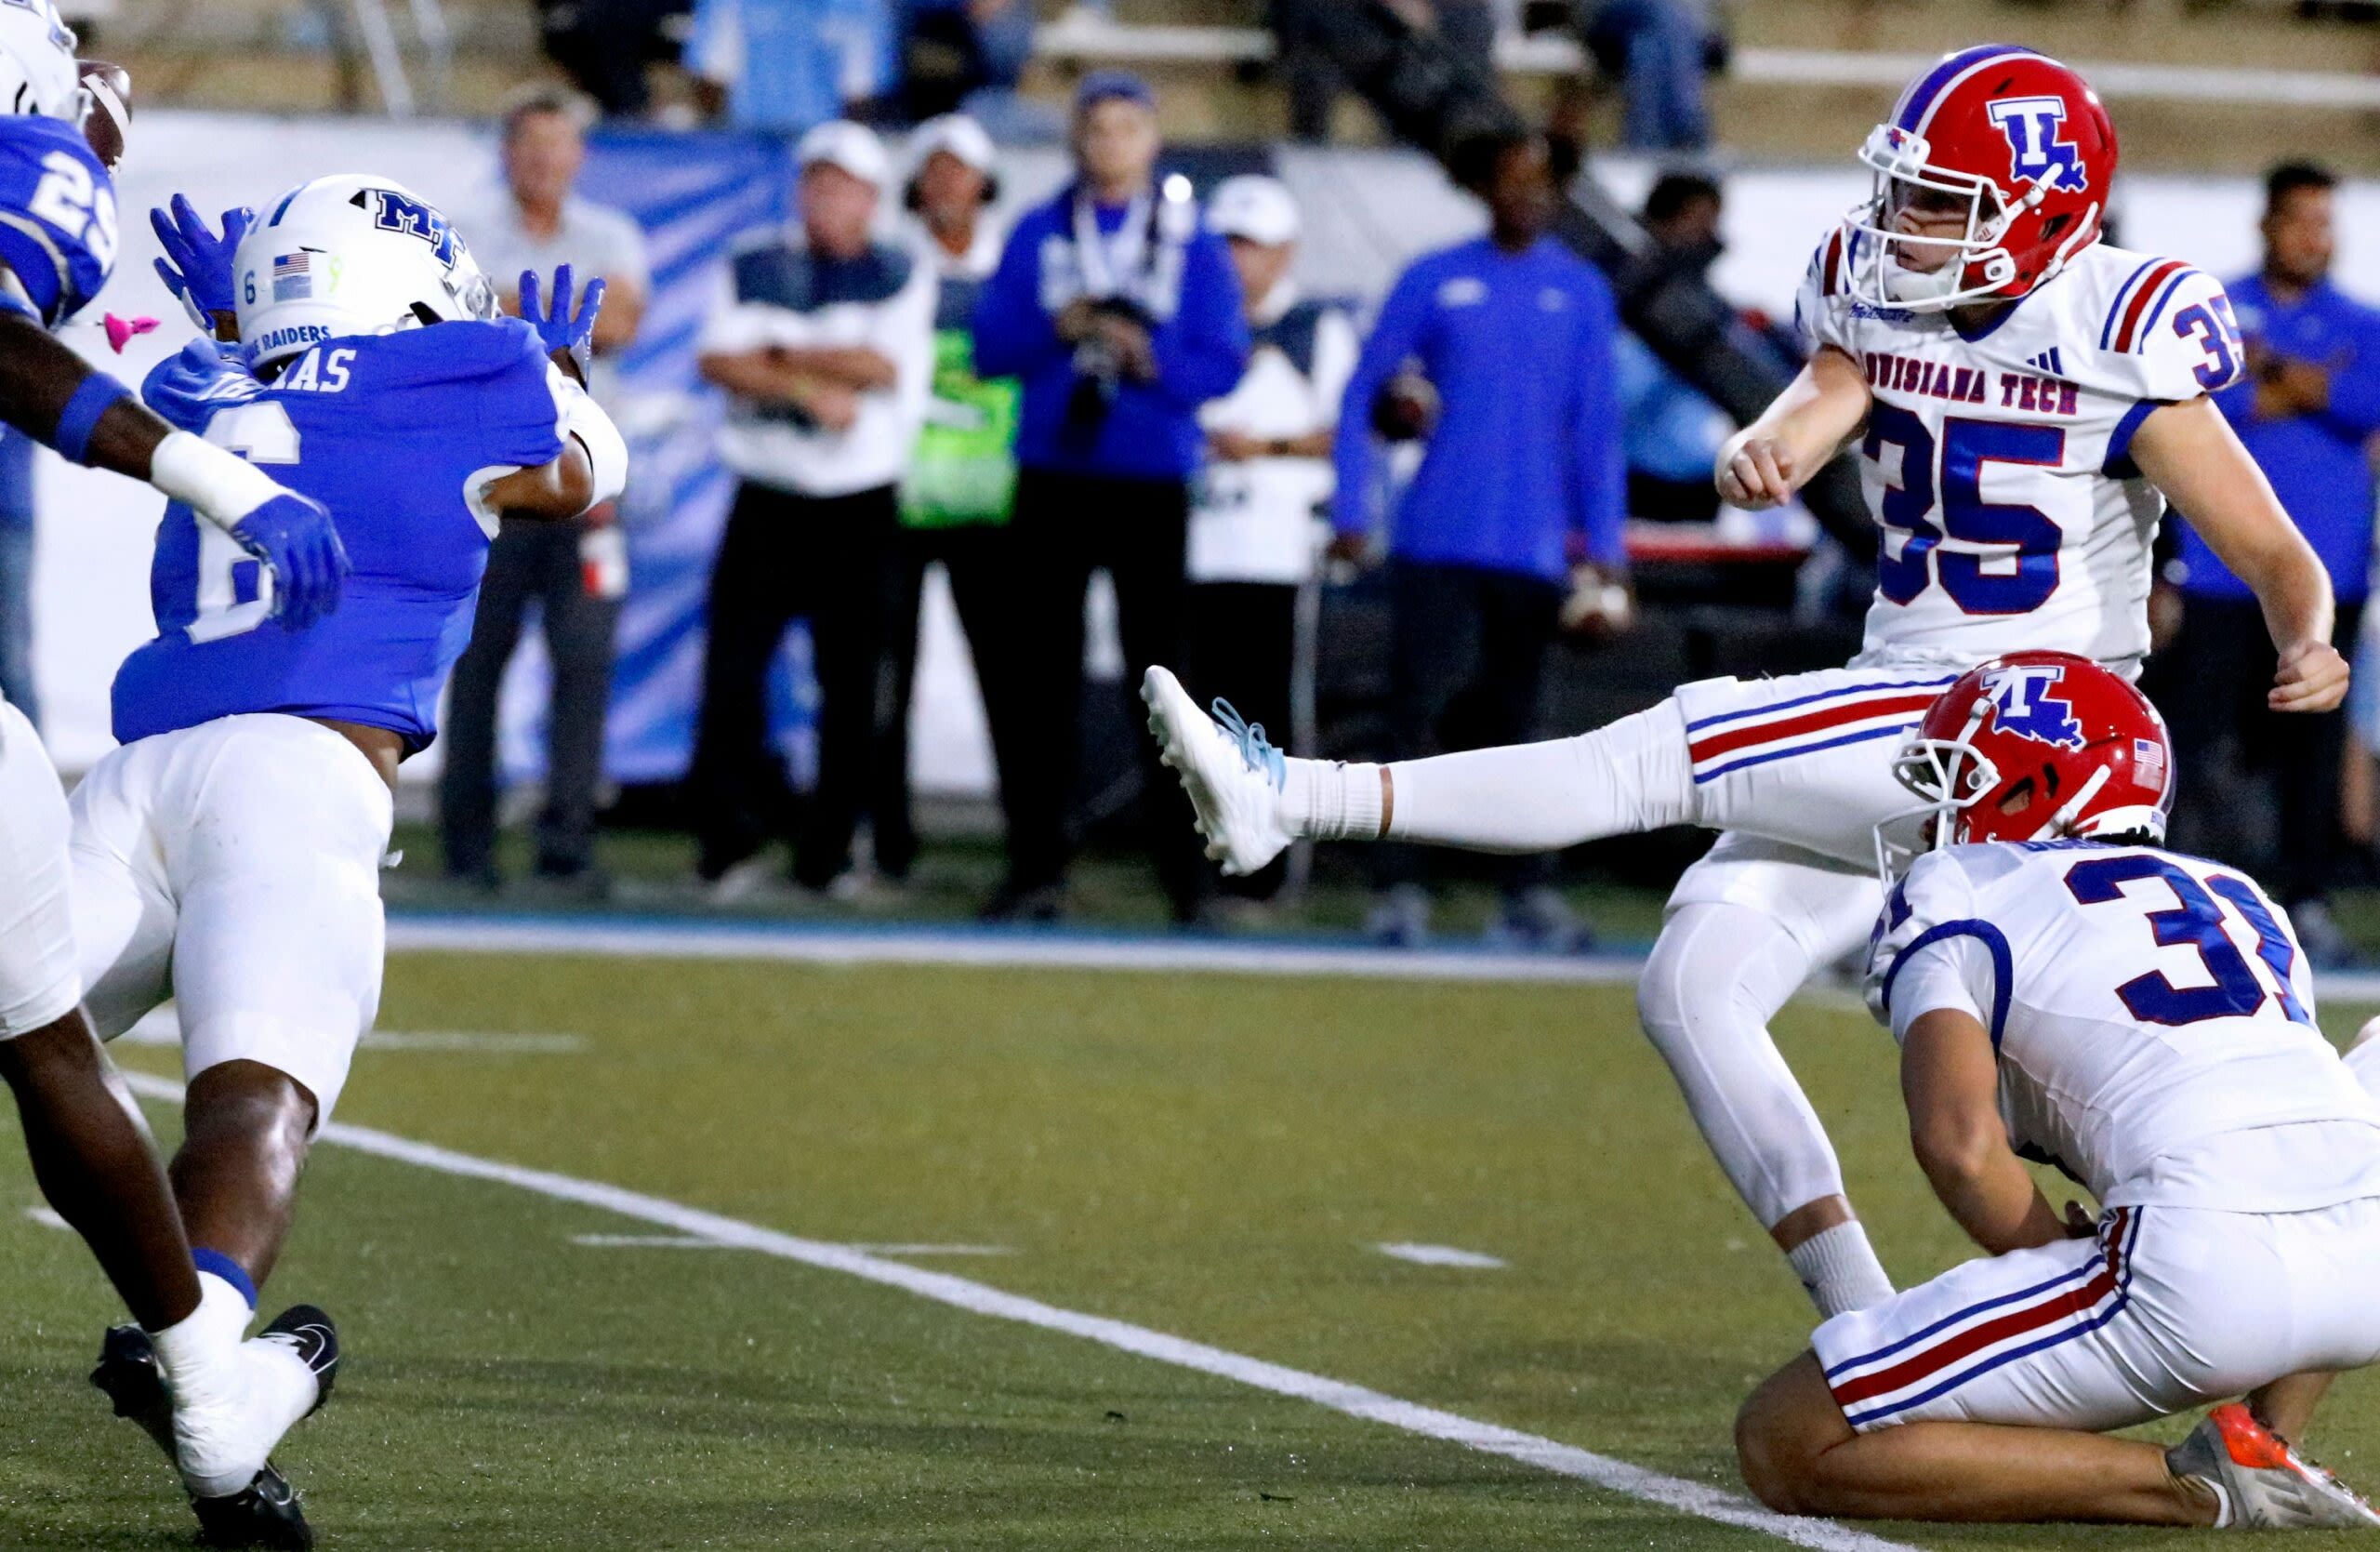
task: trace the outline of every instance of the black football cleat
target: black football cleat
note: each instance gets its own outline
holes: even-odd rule
[[[111,1399],[114,1416],[132,1420],[147,1433],[171,1461],[176,1457],[170,1405],[150,1335],[136,1323],[111,1327],[105,1333],[101,1354],[88,1379]]]
[[[310,1552],[316,1543],[296,1491],[270,1461],[240,1492],[216,1497],[191,1496],[200,1526],[199,1545],[217,1548],[258,1548],[271,1552]],[[135,1324],[110,1328],[90,1382],[109,1397],[116,1415],[136,1421],[172,1460],[176,1460],[171,1409],[153,1346],[146,1332]],[[319,1390],[308,1416],[329,1399],[341,1352],[334,1321],[318,1307],[300,1305],[278,1316],[255,1339],[273,1341],[293,1352],[314,1373]]]
[[[303,1514],[298,1496],[276,1467],[268,1463],[247,1488],[235,1494],[212,1498],[192,1497],[192,1506],[200,1524],[199,1545],[205,1547],[232,1549],[265,1549],[269,1552],[311,1552],[316,1539]]]
[[[326,1402],[332,1392],[342,1354],[335,1322],[324,1310],[308,1304],[288,1307],[263,1329],[255,1340],[277,1343],[294,1352],[314,1373],[318,1386],[318,1395],[305,1415],[310,1416]]]

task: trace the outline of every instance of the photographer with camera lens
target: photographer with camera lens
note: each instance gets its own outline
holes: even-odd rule
[[[974,312],[975,368],[985,377],[1016,377],[1023,391],[1015,448],[1020,472],[1012,524],[1016,564],[1014,669],[1019,693],[990,713],[1027,720],[1025,737],[996,728],[996,743],[1028,752],[1005,776],[1012,829],[1008,877],[985,911],[988,919],[1051,920],[1062,911],[1068,854],[1067,806],[1077,770],[1085,586],[1093,568],[1108,570],[1117,593],[1127,685],[1137,685],[1146,665],[1176,659],[1183,634],[1185,537],[1191,481],[1205,444],[1197,410],[1236,385],[1250,348],[1238,282],[1222,238],[1206,230],[1186,179],[1156,175],[1159,139],[1154,101],[1145,84],[1129,74],[1103,71],[1086,77],[1077,96],[1071,127],[1076,179],[1018,221]],[[1172,782],[1143,739],[1148,803],[1164,814],[1150,841],[1160,878],[1177,920],[1196,916],[1205,898],[1208,871]]]

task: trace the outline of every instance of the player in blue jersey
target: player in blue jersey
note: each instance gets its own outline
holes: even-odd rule
[[[296,1414],[287,1398],[316,1391],[313,1365],[335,1356],[300,1310],[244,1342],[251,1310],[233,1286],[195,1263],[166,1181],[147,1139],[108,1090],[105,1064],[85,1013],[69,906],[68,812],[58,780],[33,728],[20,711],[0,703],[0,1075],[16,1096],[36,1176],[51,1203],[87,1240],[155,1352],[175,1403],[160,1429],[210,1530],[238,1545],[258,1516],[271,1522],[269,1453]],[[0,418],[75,460],[148,481],[183,501],[267,575],[284,625],[301,627],[336,604],[345,563],[326,512],[229,452],[171,427],[53,337],[106,283],[118,248],[112,164],[123,150],[128,79],[113,67],[74,60],[75,38],[46,0],[0,2]]]
[[[112,1038],[169,997],[178,1003],[188,1081],[184,1141],[171,1175],[191,1241],[252,1290],[270,1276],[290,1225],[295,1187],[312,1136],[330,1116],[380,996],[384,935],[379,886],[399,763],[432,742],[440,690],[468,640],[486,553],[500,517],[571,519],[623,486],[627,454],[616,431],[583,391],[584,361],[602,288],[596,281],[574,312],[568,268],[557,272],[551,309],[540,307],[536,276],[522,277],[523,319],[500,317],[492,287],[442,214],[390,179],[341,175],[306,183],[216,237],[178,201],[173,220],[159,213],[175,282],[197,316],[230,315],[238,342],[200,339],[151,373],[142,393],[163,417],[341,512],[351,568],[339,609],[294,630],[272,629],[258,564],[180,502],[164,515],[151,580],[158,635],[126,660],[113,685],[114,749],[73,794],[73,906],[91,1010],[103,1038]],[[154,1433],[162,1394],[137,1330],[118,1328],[96,1381]]]

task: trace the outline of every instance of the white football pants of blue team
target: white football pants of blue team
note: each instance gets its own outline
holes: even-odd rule
[[[364,755],[338,733],[299,717],[252,713],[141,739],[109,753],[73,793],[73,904],[89,1008],[102,1039],[112,1039],[169,998],[178,1004],[187,1079],[227,1061],[248,1060],[281,1070],[306,1087],[318,1102],[317,1124],[328,1121],[346,1080],[354,1050],[377,1015],[386,942],[378,876],[392,826],[392,794]]]
[[[68,807],[60,783],[33,727],[19,710],[0,700],[0,1039],[14,1038],[46,1027],[69,1014],[81,998],[82,985],[69,901]]]

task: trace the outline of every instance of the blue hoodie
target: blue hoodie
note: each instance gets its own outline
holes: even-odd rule
[[[1336,435],[1335,526],[1342,535],[1371,530],[1382,482],[1371,405],[1378,391],[1409,358],[1416,360],[1441,397],[1441,414],[1418,472],[1393,515],[1390,550],[1400,559],[1567,578],[1573,543],[1582,557],[1615,566],[1625,560],[1623,435],[1613,352],[1619,327],[1612,295],[1600,272],[1550,237],[1512,255],[1484,237],[1418,259],[1393,287],[1346,391]]]
[[[1178,306],[1156,326],[1152,340],[1159,376],[1153,384],[1122,384],[1094,438],[1078,439],[1065,434],[1066,411],[1076,385],[1072,349],[1055,332],[1053,317],[1079,289],[1072,259],[1075,186],[1025,214],[1008,236],[999,265],[981,293],[973,315],[975,367],[984,377],[1016,377],[1023,386],[1015,454],[1020,468],[1105,476],[1186,480],[1198,467],[1204,442],[1196,413],[1201,405],[1234,389],[1250,351],[1239,285],[1223,240],[1207,231],[1194,206],[1186,214],[1191,228],[1183,237]],[[1120,231],[1128,208],[1096,206],[1093,215],[1103,237]]]
[[[2260,276],[2250,276],[2227,286],[2243,336],[2263,341],[2277,355],[2323,365],[2331,370],[2329,403],[2323,412],[2267,420],[2254,416],[2255,385],[2251,378],[2216,395],[2216,403],[2270,483],[2282,507],[2320,557],[2340,602],[2360,601],[2368,592],[2374,516],[2374,484],[2365,444],[2380,430],[2380,313],[2321,280],[2292,305],[2275,301]],[[2183,527],[2181,549],[2188,593],[2246,601],[2253,591],[2220,562],[2191,527]]]

